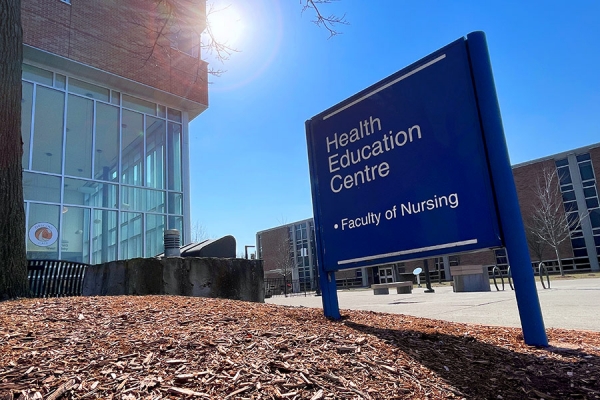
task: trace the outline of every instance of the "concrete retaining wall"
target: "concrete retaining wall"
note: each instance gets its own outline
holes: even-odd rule
[[[190,258],[171,257],[162,259],[152,258],[141,258],[117,261],[96,265],[89,266],[86,270],[83,287],[83,296],[114,295],[141,295],[160,294],[220,298],[258,302],[264,302],[264,277],[262,261],[258,260],[207,258]]]

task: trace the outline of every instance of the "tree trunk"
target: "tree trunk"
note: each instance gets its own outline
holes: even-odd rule
[[[561,276],[564,276],[563,266],[562,265],[562,261],[559,254],[558,249],[558,247],[554,247],[555,253],[557,257],[558,262],[559,270]]]
[[[23,147],[21,137],[21,108],[22,88],[21,77],[23,53],[22,47],[21,0],[3,0],[0,4],[0,52],[2,59],[0,66],[0,122],[0,286],[0,300],[28,296],[27,264],[25,244],[25,216],[23,203],[22,172],[21,162]]]

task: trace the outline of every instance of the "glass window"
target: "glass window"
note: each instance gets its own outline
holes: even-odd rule
[[[168,229],[176,229],[183,235],[183,217],[177,216],[169,216],[168,219]],[[183,240],[183,236],[182,237],[182,243],[186,243]]]
[[[147,114],[152,115],[156,115],[156,104],[151,102],[147,101],[134,97],[123,94],[122,97],[122,105],[127,108]]]
[[[595,197],[597,194],[595,186],[592,187],[584,188],[584,194],[585,198],[588,198]]]
[[[580,249],[574,249],[573,251],[574,257],[587,257],[588,253],[586,248],[582,248]]]
[[[585,154],[578,155],[576,158],[578,162],[589,160],[590,160],[590,155],[589,153],[585,153]]]
[[[182,167],[181,146],[182,136],[181,125],[173,123],[168,123],[168,166],[167,170],[169,175],[168,184],[168,190],[182,191]]]
[[[580,163],[579,166],[582,181],[586,181],[595,179],[594,178],[594,174],[593,169],[591,163],[591,161],[585,161],[587,162]]]
[[[53,86],[53,72],[45,70],[40,68],[25,64],[22,64],[22,78],[26,80],[32,81],[43,84],[49,86]]]
[[[29,210],[27,228],[27,259],[59,259],[58,248],[58,241],[59,223],[60,209],[58,205],[53,205],[30,203]]]
[[[29,200],[60,203],[60,195],[61,177],[56,176],[23,172],[23,192],[25,200]]]
[[[36,91],[35,110],[35,117],[33,143],[32,170],[42,171],[60,174],[62,169],[62,155],[64,111],[64,104],[65,98],[64,93],[53,89],[38,86]]]
[[[119,144],[119,108],[101,103],[96,103],[96,127],[95,142],[94,175],[95,179],[114,182],[118,180]]]
[[[115,105],[120,105],[120,92],[115,91],[111,91],[111,103]]]
[[[573,248],[581,248],[585,247],[585,242],[584,238],[579,238],[571,240]]]
[[[68,83],[69,91],[73,93],[82,95],[86,97],[107,102],[109,101],[110,90],[96,85],[85,82],[72,78],[70,78]]]
[[[143,213],[135,213],[123,212],[121,215],[121,259],[129,259],[143,256],[142,251],[143,244],[142,239],[142,227]]]
[[[579,217],[577,212],[570,212],[572,213],[567,213],[567,219],[569,226],[577,226],[579,225],[578,220]]]
[[[142,176],[143,169],[144,135],[144,115],[123,109],[122,114],[122,177],[121,182],[127,184],[139,186],[143,185]]]
[[[568,167],[560,167],[562,168],[558,168],[557,172],[560,179],[560,184],[563,185],[571,184],[572,182]]]
[[[64,203],[69,204],[100,207],[111,208],[117,208],[118,203],[117,198],[117,186],[115,185],[82,180],[67,178],[65,178],[64,189]]]
[[[168,118],[169,120],[181,123],[182,121],[182,115],[181,111],[174,109],[168,108],[167,111]]]
[[[23,144],[23,148],[22,165],[23,169],[29,169],[29,157],[31,136],[32,118],[33,92],[33,83],[23,82],[22,84],[21,125],[21,132]]]
[[[586,199],[586,204],[588,208],[588,209],[600,207],[599,206],[598,198],[589,198],[591,199]]]
[[[171,214],[183,214],[183,195],[180,193],[169,192],[168,195],[168,213]]]
[[[92,178],[92,153],[94,110],[94,101],[74,95],[69,95],[67,106],[67,121],[65,155],[65,175],[88,178]]]
[[[54,87],[65,90],[64,89],[66,88],[66,76],[59,74],[55,74],[55,82]]]
[[[595,210],[591,210],[589,214],[591,224],[593,228],[600,228],[600,209],[593,209]]]
[[[92,255],[91,264],[98,264],[116,260],[117,256],[117,211],[98,210],[94,210],[93,213],[92,230]]]
[[[572,201],[570,202],[566,202],[564,203],[564,207],[566,212],[570,212],[578,210],[577,204],[576,201]]]
[[[71,261],[89,263],[89,246],[90,222],[91,209],[69,206],[63,208],[63,215],[61,235],[61,259]]]
[[[568,201],[573,201],[576,199],[574,191],[567,191],[562,193],[563,201],[567,202]]]
[[[568,166],[568,159],[564,158],[566,159],[556,160],[556,166],[559,167]]]
[[[164,241],[163,234],[164,236],[165,215],[146,214],[146,227],[145,231],[146,235],[146,246],[145,257],[152,257],[164,252]]]
[[[136,187],[122,186],[122,202],[121,206],[123,210],[140,211],[144,211],[165,212],[165,192],[161,191],[138,188]]]
[[[151,117],[146,117],[146,176],[146,186],[158,189],[165,189],[165,148],[166,126],[164,120]]]
[[[158,104],[157,106],[158,116],[162,118],[166,118],[166,107],[163,105]]]

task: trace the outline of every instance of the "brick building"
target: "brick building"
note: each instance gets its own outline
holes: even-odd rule
[[[599,270],[600,238],[600,210],[597,178],[600,174],[600,143],[519,164],[513,166],[513,173],[523,219],[526,225],[530,225],[533,213],[538,205],[539,199],[534,189],[545,173],[556,173],[556,178],[552,182],[558,190],[562,206],[559,212],[580,223],[573,224],[570,231],[570,237],[560,244],[559,253],[565,271],[574,271]],[[258,257],[264,259],[265,271],[277,268],[274,257],[273,244],[290,239],[291,246],[289,256],[298,265],[303,265],[304,259],[297,258],[298,252],[296,230],[299,224],[304,224],[310,228],[308,234],[310,271],[313,275],[317,269],[314,265],[314,225],[312,219],[302,221],[257,233]],[[470,253],[454,254],[427,260],[432,279],[450,279],[450,266],[457,265],[481,264],[490,267],[497,266],[503,270],[507,270],[508,262],[504,248]],[[363,287],[375,283],[396,281],[402,273],[408,273],[419,267],[423,267],[424,260],[415,260],[400,263],[350,270],[344,270],[336,272],[337,285],[352,279],[360,282]],[[532,242],[529,250],[534,268],[542,260],[552,273],[558,271],[556,254],[550,246],[543,246],[537,250]],[[295,274],[293,279],[300,279],[300,275]],[[276,253],[281,257],[281,251]]]
[[[30,259],[58,259],[95,263],[135,257],[152,256],[162,252],[162,237],[165,229],[180,229],[184,242],[190,238],[189,164],[188,123],[208,107],[207,67],[200,57],[200,33],[204,30],[206,17],[205,0],[154,1],[150,0],[97,1],[67,0],[22,0],[22,19],[24,38],[22,134],[24,144],[23,179],[27,225],[27,254]]]

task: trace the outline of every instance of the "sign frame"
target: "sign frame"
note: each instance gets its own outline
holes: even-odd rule
[[[439,249],[434,252],[429,251],[426,246],[411,254],[400,251],[388,253],[376,260],[355,256],[346,268],[354,268],[365,265],[389,263],[399,260],[425,258],[437,255],[504,246],[511,264],[515,283],[515,292],[523,329],[524,339],[527,344],[544,346],[548,344],[538,298],[516,191],[507,149],[485,36],[484,32],[473,32],[408,67],[407,78],[422,70],[438,60],[441,51],[463,41],[466,49],[466,58],[470,71],[470,79],[475,95],[475,107],[484,148],[483,157],[489,174],[493,208],[497,215],[496,225],[491,235],[497,235],[498,241],[487,241],[485,245],[474,243]],[[331,212],[322,213],[322,203],[329,201],[319,192],[324,189],[318,173],[322,168],[324,159],[314,148],[315,121],[320,120],[316,117],[306,122],[307,140],[314,213],[318,264],[325,316],[334,319],[340,318],[335,279],[335,271],[341,269],[339,265],[333,265],[337,248],[329,246],[323,240],[332,242],[330,230],[339,228],[339,223],[332,224]],[[318,117],[349,109],[360,101],[363,92],[389,87],[399,80],[388,78],[322,113]],[[328,153],[333,142],[338,147],[338,136],[335,140],[327,138]],[[329,172],[338,166],[329,159]],[[365,120],[364,131],[369,132],[369,125]],[[370,130],[374,132],[372,116]],[[330,190],[339,189],[332,185]],[[509,236],[501,233],[510,232]]]

